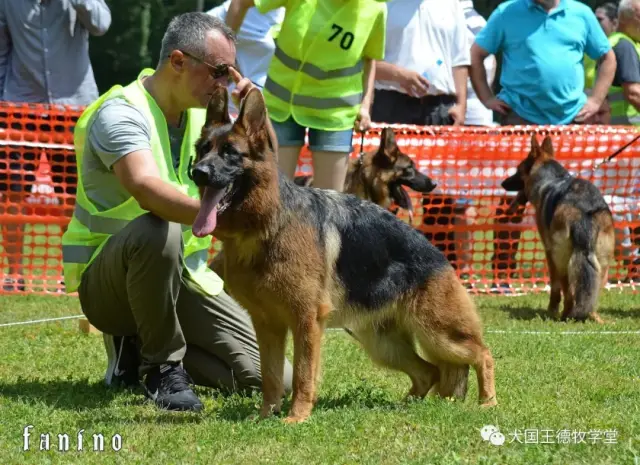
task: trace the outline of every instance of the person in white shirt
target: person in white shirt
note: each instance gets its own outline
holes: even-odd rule
[[[463,10],[458,1],[426,0],[390,0],[387,4],[388,13],[386,31],[385,60],[376,63],[376,79],[371,121],[402,124],[431,125],[463,125],[466,119],[468,68],[470,64],[470,52]]]
[[[242,24],[236,35],[236,50],[237,62],[242,74],[250,80],[261,89],[265,83],[270,62],[275,50],[275,44],[274,40],[278,33],[285,15],[285,8],[281,7],[262,15],[255,7],[251,7],[248,11]],[[227,0],[223,3],[206,13],[225,21],[231,0]],[[229,105],[231,114],[237,114],[238,110],[230,100]],[[233,91],[231,85],[228,91]]]
[[[373,122],[396,124],[434,125],[464,125],[467,103],[468,68],[470,64],[470,47],[463,9],[458,1],[428,0],[390,0],[387,4],[388,13],[386,28],[387,37],[384,61],[376,63],[376,83],[371,116]],[[433,225],[442,226],[460,222],[468,206],[455,190],[438,188],[437,193],[433,192],[423,197],[422,201],[424,216],[425,236],[445,254],[454,267],[463,262],[457,256],[455,232],[450,231],[433,233]],[[449,167],[437,163],[428,166],[437,173],[439,169],[449,173]]]
[[[467,105],[465,119],[465,125],[474,126],[495,126],[492,110],[485,107],[478,98],[474,90],[470,80],[467,81]],[[486,24],[486,20],[474,9],[474,5],[472,0],[460,0],[466,21],[468,32],[468,47],[470,51],[477,34]],[[494,55],[489,55],[484,61],[484,66],[486,70],[487,78],[489,86],[493,86],[497,65],[496,59]]]
[[[454,224],[462,224],[468,227],[454,232],[455,244],[459,246],[458,255],[459,260],[462,264],[460,271],[463,278],[470,276],[474,244],[472,231],[478,215],[476,197],[465,197],[458,194],[454,196],[456,208],[454,210],[455,215]],[[473,88],[470,80],[467,80],[467,104],[464,125],[469,126],[495,126],[493,111],[485,107],[478,98]],[[477,193],[486,190],[486,179],[477,175],[477,170],[482,169],[483,161],[479,160],[467,160],[466,176],[460,176],[457,180],[459,185],[464,191]],[[476,11],[472,0],[460,0],[467,26],[467,46],[470,51],[476,35],[486,24],[486,20]],[[497,66],[495,56],[489,55],[484,62],[489,86],[492,86]]]

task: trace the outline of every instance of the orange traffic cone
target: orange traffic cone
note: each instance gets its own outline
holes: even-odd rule
[[[59,205],[59,200],[55,195],[54,184],[51,175],[51,167],[46,153],[42,150],[37,170],[35,174],[35,181],[31,188],[31,194],[25,200],[27,204],[34,205],[43,205],[47,207],[36,207],[32,214],[39,216],[51,215],[54,211],[51,211],[51,206]]]

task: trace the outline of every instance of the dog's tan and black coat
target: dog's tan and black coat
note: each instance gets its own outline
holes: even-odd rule
[[[361,153],[358,157],[349,159],[349,165],[345,181],[344,192],[356,195],[360,198],[372,201],[384,208],[389,209],[393,204],[406,210],[412,215],[413,207],[410,196],[405,187],[420,193],[426,194],[434,190],[437,186],[433,180],[418,170],[413,160],[401,150],[396,141],[393,129],[389,127],[384,127],[381,132],[379,145],[377,149]],[[294,183],[303,186],[313,186],[313,176],[295,176]]]
[[[551,139],[548,135],[540,146],[534,134],[531,139],[531,149],[526,159],[519,164],[516,172],[501,184],[508,191],[518,191],[517,203],[524,204],[528,201],[534,206],[537,227],[544,246],[549,270],[551,291],[548,310],[553,318],[580,320],[590,319],[603,322],[597,312],[597,303],[600,290],[607,283],[609,266],[614,257],[615,235],[612,214],[600,191],[590,181],[572,176],[555,158]],[[564,297],[564,307],[562,313],[558,315],[561,298]]]
[[[197,159],[191,175],[201,190],[202,206],[192,229],[198,237],[213,234],[223,242],[224,254],[218,269],[222,268],[228,292],[249,311],[255,328],[260,349],[263,390],[262,417],[280,410],[283,393],[282,380],[286,338],[289,330],[293,336],[294,358],[293,400],[287,421],[298,422],[308,417],[317,398],[322,334],[327,327],[349,327],[373,360],[382,365],[406,373],[413,383],[408,395],[423,397],[432,389],[441,395],[465,397],[470,364],[478,375],[480,404],[487,406],[496,404],[493,357],[483,341],[481,322],[474,305],[446,258],[417,231],[381,207],[352,195],[299,186],[279,173],[268,130],[268,117],[263,98],[259,91],[251,90],[243,101],[237,120],[233,124],[229,120],[226,89],[220,89],[213,97],[207,111],[207,121],[197,148]]]

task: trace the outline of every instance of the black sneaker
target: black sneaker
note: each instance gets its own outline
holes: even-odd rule
[[[183,368],[181,364],[164,364],[153,367],[147,375],[143,385],[146,396],[155,402],[158,407],[168,410],[191,411],[197,412],[203,409],[203,404],[191,389],[189,384],[194,382]]]
[[[103,338],[108,359],[108,364],[105,376],[105,383],[109,386],[120,386],[130,388],[136,387],[140,385],[138,370],[140,363],[139,351],[134,336],[114,336],[103,333]]]

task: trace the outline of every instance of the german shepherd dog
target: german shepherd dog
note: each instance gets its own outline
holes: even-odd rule
[[[382,130],[378,149],[363,153],[357,158],[349,160],[349,166],[346,177],[344,191],[375,203],[386,209],[390,208],[393,203],[408,212],[411,219],[413,218],[413,205],[410,197],[404,186],[424,194],[431,192],[438,186],[433,180],[419,171],[412,159],[401,151],[396,142],[395,136],[392,128],[386,127]],[[313,182],[313,176],[296,176],[293,181],[299,185],[309,187]]]
[[[191,174],[201,193],[201,207],[191,230],[200,238],[213,234],[223,242],[223,260],[224,276],[229,293],[249,312],[255,329],[260,352],[263,401],[259,416],[264,417],[281,410],[286,339],[291,329],[294,346],[292,404],[286,422],[301,422],[309,416],[316,401],[320,369],[321,338],[326,327],[349,327],[375,362],[410,375],[412,386],[408,395],[424,398],[431,389],[446,397],[465,391],[470,364],[477,373],[480,403],[488,407],[496,404],[493,357],[483,342],[481,322],[472,301],[445,257],[416,230],[376,204],[336,191],[300,187],[279,172],[274,144],[269,135],[268,116],[262,94],[256,89],[250,91],[242,102],[237,119],[231,124],[228,112],[228,95],[225,87],[215,91],[207,109],[206,122],[196,146],[196,158]],[[417,355],[415,343],[427,354],[429,362]]]
[[[534,207],[537,227],[544,245],[549,270],[551,291],[548,311],[553,318],[565,321],[569,319],[582,321],[589,319],[603,323],[597,312],[597,302],[600,290],[607,282],[609,265],[614,255],[615,240],[612,214],[600,191],[589,181],[574,177],[554,158],[554,151],[550,137],[545,137],[541,147],[534,134],[531,139],[531,149],[526,159],[518,165],[516,173],[503,181],[502,186],[506,191],[518,191],[516,202],[523,205],[529,200]],[[559,306],[563,294],[564,308],[562,314],[558,316]]]

